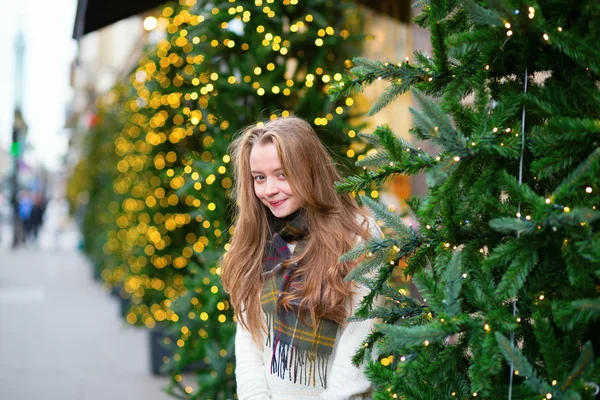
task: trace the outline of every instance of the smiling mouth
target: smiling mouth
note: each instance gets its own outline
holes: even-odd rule
[[[272,207],[277,207],[284,203],[287,200],[280,200],[282,201],[273,202],[269,202],[269,203],[271,206]]]

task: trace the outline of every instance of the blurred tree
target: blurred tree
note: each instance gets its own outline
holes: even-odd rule
[[[233,314],[220,283],[218,260],[226,250],[231,232],[229,189],[232,185],[227,148],[234,134],[261,119],[297,115],[309,121],[340,163],[352,168],[352,160],[362,156],[367,146],[353,140],[357,130],[348,124],[348,107],[354,101],[347,97],[333,104],[326,97],[326,85],[342,79],[343,68],[351,63],[343,58],[357,53],[360,36],[349,33],[360,29],[359,19],[351,3],[315,0],[310,2],[286,1],[181,1],[180,5],[164,7],[158,25],[166,27],[166,38],[148,50],[129,80],[135,94],[124,103],[128,113],[128,124],[114,144],[119,157],[114,166],[120,172],[113,189],[122,199],[116,227],[109,234],[110,252],[121,261],[111,273],[112,284],[122,284],[134,303],[126,316],[128,322],[152,328],[157,324],[166,329],[165,342],[177,352],[165,361],[164,369],[174,375],[169,393],[181,398],[231,399],[235,391],[233,371]],[[196,371],[197,382],[184,382],[181,373],[192,366]]]

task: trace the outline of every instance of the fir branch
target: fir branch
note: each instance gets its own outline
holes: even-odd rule
[[[514,239],[506,243],[495,248],[492,254],[485,262],[489,265],[497,262],[502,263],[509,261],[509,266],[504,273],[500,282],[495,291],[495,295],[502,299],[514,298],[524,284],[527,277],[534,267],[538,260],[537,250],[517,239]]]
[[[550,43],[556,48],[575,61],[581,66],[588,68],[598,76],[600,73],[600,56],[597,51],[597,46],[581,46],[581,38],[567,32],[561,35],[554,35]]]
[[[508,363],[514,364],[515,370],[519,370],[519,375],[528,378],[523,382],[537,393],[544,396],[548,393],[552,392],[552,389],[550,385],[539,377],[533,366],[529,362],[511,342],[504,336],[500,332],[496,331],[495,334],[496,339],[502,353]]]
[[[430,271],[422,271],[413,277],[413,282],[419,293],[424,299],[423,301],[427,303],[436,313],[441,313],[446,312],[442,303],[438,298],[439,294],[437,286],[437,281],[433,275]]]
[[[574,287],[576,287],[583,291],[586,291],[594,288],[594,280],[592,275],[593,271],[593,266],[582,257],[578,253],[572,241],[569,241],[561,246],[561,252],[565,261],[569,282]]]
[[[546,376],[551,376],[555,377],[560,376],[564,376],[567,371],[564,370],[564,360],[568,358],[560,344],[556,334],[549,319],[544,317],[539,311],[532,315],[532,320],[536,322],[533,326],[533,331],[537,340],[547,371]]]
[[[390,239],[376,238],[371,238],[367,240],[362,242],[340,257],[339,262],[345,262],[355,260],[370,252],[374,254],[380,254],[382,249],[383,250],[390,247],[388,243]]]
[[[592,167],[593,163],[597,163],[600,157],[600,148],[596,148],[583,162],[581,162],[578,166],[573,172],[569,174],[557,188],[553,191],[553,195],[556,199],[560,199],[576,185],[580,177]]]
[[[385,150],[380,150],[368,155],[363,159],[356,162],[355,165],[358,166],[381,166],[389,163],[390,158],[390,154]]]
[[[390,257],[390,251],[383,252],[379,252],[372,255],[374,256],[364,258],[359,264],[346,275],[345,280],[348,282],[364,276],[371,273],[380,267],[384,264],[387,264]]]
[[[463,279],[461,275],[460,264],[461,266],[461,253],[457,251],[453,255],[452,259],[446,269],[444,276],[445,294],[443,302],[445,307],[446,314],[451,317],[457,316],[460,313],[462,300],[460,298],[460,294],[461,292]]]
[[[535,233],[537,225],[534,221],[528,221],[523,219],[517,218],[513,218],[503,217],[501,218],[497,218],[490,220],[489,225],[491,228],[501,233],[514,233],[519,235]]]
[[[592,315],[597,316],[595,317],[600,317],[600,299],[583,299],[581,300],[575,301],[571,303],[573,308],[584,312],[588,312]]]
[[[575,383],[577,379],[581,377],[590,366],[593,362],[594,358],[593,355],[593,351],[591,342],[587,341],[584,346],[582,351],[573,369],[566,379],[561,385],[561,390],[565,391]]]
[[[506,190],[513,200],[514,201],[522,202],[537,208],[543,208],[545,205],[545,199],[537,194],[527,183],[519,183],[518,179],[505,171],[502,171],[500,175],[500,179],[503,189]]]
[[[426,140],[430,140],[441,145],[449,152],[465,157],[472,153],[468,150],[466,138],[461,134],[455,130],[449,117],[440,106],[427,97],[421,92],[413,89],[412,92],[421,107],[420,111],[410,107],[409,110],[413,118],[414,128],[420,138]]]
[[[362,132],[358,134],[359,138],[376,148],[378,148],[383,147],[383,146],[380,139],[377,135],[370,133],[364,133]]]
[[[501,17],[493,10],[487,9],[482,7],[470,0],[464,1],[464,7],[466,11],[472,22],[478,25],[483,25],[496,27],[500,27],[504,25]]]
[[[457,34],[450,37],[446,40],[449,46],[449,55],[452,57],[460,58],[479,52],[485,51],[489,49],[489,45],[491,42],[495,42],[495,37],[498,35],[487,29],[476,29],[474,30]]]
[[[392,102],[400,95],[404,93],[409,89],[412,82],[401,82],[400,83],[394,82],[380,95],[370,108],[368,112],[368,116],[372,116],[380,111],[387,106]]]
[[[446,324],[435,321],[425,325],[415,326],[404,326],[381,324],[375,324],[376,329],[384,335],[384,339],[381,342],[380,347],[384,352],[389,351],[393,351],[402,346],[422,346],[426,342],[433,343],[440,342],[449,336],[461,331],[461,321],[457,321],[453,324]]]
[[[411,237],[415,235],[413,229],[406,226],[400,217],[396,214],[392,212],[384,205],[366,196],[362,195],[359,197],[363,203],[367,205],[369,209],[373,212],[374,217],[378,220],[383,221],[385,226],[392,229],[401,236],[406,237]]]

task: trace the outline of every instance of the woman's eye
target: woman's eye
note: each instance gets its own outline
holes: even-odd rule
[[[279,173],[278,177],[281,178],[285,178],[285,173],[281,172],[282,173]]]
[[[256,175],[258,176],[254,176],[254,180],[257,181],[262,181],[264,178],[264,176],[260,175]]]

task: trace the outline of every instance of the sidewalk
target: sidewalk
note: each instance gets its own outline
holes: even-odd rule
[[[0,247],[0,400],[164,400],[173,398],[161,392],[169,379],[153,377],[149,372],[148,335],[145,330],[128,326],[119,316],[118,303],[91,278],[91,267],[84,256],[76,252],[73,242],[78,233],[64,230],[59,235],[49,227],[37,247],[30,246],[14,252]]]

